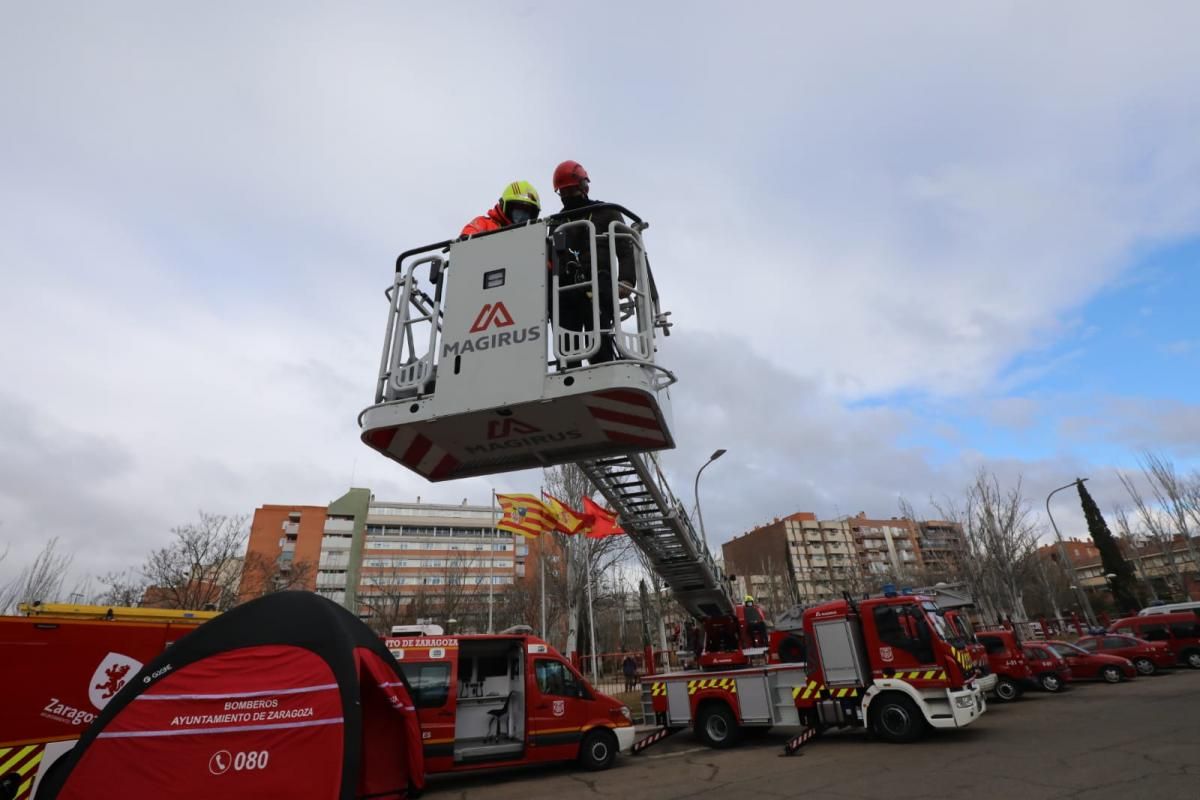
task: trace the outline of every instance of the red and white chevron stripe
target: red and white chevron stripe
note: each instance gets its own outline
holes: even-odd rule
[[[43,756],[44,744],[31,744],[0,747],[0,776],[16,773],[23,779],[13,800],[27,800],[30,796],[30,790]]]
[[[460,467],[460,461],[435,444],[425,435],[410,429],[386,428],[376,430],[364,437],[369,445],[431,480],[439,480],[448,476]]]
[[[639,446],[653,448],[666,446],[667,438],[660,425],[651,400],[639,392],[617,389],[597,393],[588,397],[585,402],[589,412],[600,429],[609,440]]]

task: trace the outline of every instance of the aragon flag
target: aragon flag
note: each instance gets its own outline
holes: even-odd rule
[[[497,494],[496,498],[502,510],[502,516],[497,525],[499,529],[529,537],[534,537],[555,528],[555,520],[540,500],[529,494]]]
[[[544,507],[555,522],[555,529],[566,534],[575,534],[585,527],[587,521],[585,516],[571,508],[550,494],[543,492]]]
[[[583,498],[583,509],[589,522],[586,532],[586,537],[596,539],[625,534],[624,530],[616,525],[616,515],[600,506],[587,497]]]

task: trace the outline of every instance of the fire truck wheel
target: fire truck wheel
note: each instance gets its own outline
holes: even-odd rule
[[[883,740],[895,743],[905,743],[917,740],[924,733],[925,721],[918,708],[908,697],[898,693],[885,693],[876,698],[871,704],[870,709],[873,731]]]
[[[710,702],[701,708],[695,727],[696,731],[700,738],[707,746],[715,748],[728,748],[736,744],[741,738],[742,730],[728,706],[721,702]]]
[[[1101,678],[1106,682],[1113,684],[1119,683],[1122,679],[1121,671],[1117,666],[1109,665],[1101,669],[1100,674]]]
[[[594,771],[609,769],[617,756],[618,743],[614,735],[606,729],[594,729],[587,734],[582,741],[579,756],[579,762],[586,769]]]
[[[1140,675],[1153,675],[1156,671],[1156,667],[1153,661],[1148,658],[1134,658],[1134,665]]]
[[[1063,684],[1059,676],[1053,673],[1043,673],[1039,678],[1039,684],[1044,691],[1053,693],[1061,691]]]
[[[1019,698],[1021,694],[1021,690],[1019,685],[1013,681],[1007,678],[1000,678],[994,690],[997,700],[1001,702],[1010,702]]]
[[[1185,662],[1193,669],[1200,669],[1200,650],[1191,650],[1186,652],[1185,652],[1183,657]]]

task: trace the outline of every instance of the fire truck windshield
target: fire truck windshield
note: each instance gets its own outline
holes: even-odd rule
[[[948,626],[945,620],[932,603],[924,603],[922,605],[931,626],[943,641],[949,641],[955,638],[955,636]]]

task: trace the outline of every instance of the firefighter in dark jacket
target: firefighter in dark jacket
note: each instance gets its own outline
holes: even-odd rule
[[[614,305],[612,295],[609,243],[606,236],[611,222],[627,224],[623,215],[615,209],[608,207],[570,215],[570,221],[588,219],[594,224],[597,236],[597,275],[599,290],[600,329],[612,330],[614,321]],[[591,200],[588,195],[590,182],[587,171],[577,161],[563,161],[554,171],[552,184],[562,200],[564,213],[592,206],[603,205],[602,201]],[[573,283],[590,277],[590,250],[586,233],[582,230],[568,231],[566,242],[567,253],[559,256],[563,267],[561,277],[562,283]],[[563,328],[577,331],[597,327],[592,317],[590,292],[577,291],[564,295],[560,312],[560,324]],[[626,238],[618,240],[616,248],[620,297],[625,297],[635,285],[636,277],[633,244]],[[611,361],[616,357],[612,333],[602,335],[599,351],[589,361],[594,364]]]

